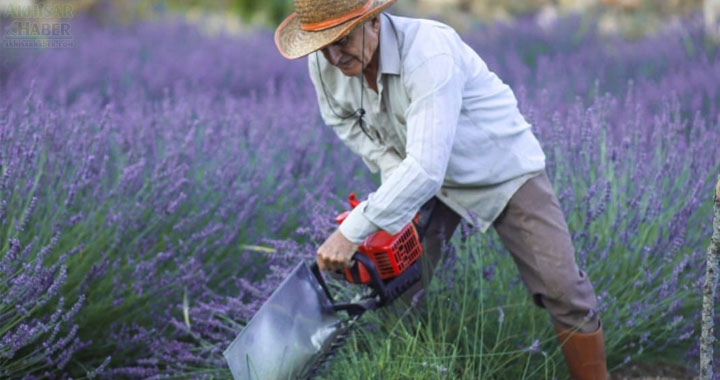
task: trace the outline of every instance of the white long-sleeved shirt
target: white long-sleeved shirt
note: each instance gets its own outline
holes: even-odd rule
[[[310,76],[315,87],[322,119],[354,153],[358,154],[373,173],[381,171],[382,184],[354,209],[339,227],[342,235],[358,245],[369,235],[381,229],[394,234],[409,222],[424,202],[435,196],[469,222],[484,232],[500,213],[517,189],[527,180],[545,169],[545,155],[530,126],[519,112],[516,99],[511,89],[496,76],[470,47],[466,45],[452,28],[439,22],[381,14],[377,84],[378,93],[371,89],[363,75],[348,77],[327,62],[321,52],[311,54],[308,59]],[[362,131],[355,117],[342,118],[360,107],[362,90],[365,127],[372,140]]]

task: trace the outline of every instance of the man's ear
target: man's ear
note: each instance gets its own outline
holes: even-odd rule
[[[378,15],[375,15],[371,20],[371,26],[374,32],[379,32],[380,26],[380,19]]]

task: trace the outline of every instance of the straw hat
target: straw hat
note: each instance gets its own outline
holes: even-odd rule
[[[275,31],[275,42],[281,54],[288,59],[293,59],[301,57],[318,50],[344,36],[364,21],[373,17],[397,0],[294,0],[295,11],[282,22]]]

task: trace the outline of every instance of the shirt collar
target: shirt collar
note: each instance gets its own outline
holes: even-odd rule
[[[379,72],[383,74],[391,74],[400,75],[400,57],[396,32],[393,25],[389,19],[389,15],[382,13],[380,19],[381,24],[380,33],[380,53]]]

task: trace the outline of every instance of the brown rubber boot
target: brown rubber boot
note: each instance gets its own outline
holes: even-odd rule
[[[555,325],[555,329],[565,357],[570,374],[572,380],[608,380],[608,376],[604,345],[602,324],[596,332],[588,333],[582,333],[578,331],[569,330]]]

